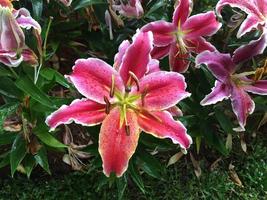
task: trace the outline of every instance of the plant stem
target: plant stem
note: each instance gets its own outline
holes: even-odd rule
[[[45,56],[46,56],[46,52],[47,42],[48,36],[50,29],[53,18],[54,17],[50,17],[49,20],[47,28],[45,35],[43,47],[42,55],[40,55],[40,63],[35,74],[34,80],[34,84],[36,84],[38,80],[39,74],[43,64]]]

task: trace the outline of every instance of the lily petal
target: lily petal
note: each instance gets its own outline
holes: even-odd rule
[[[206,96],[200,103],[203,106],[214,104],[225,99],[228,99],[230,95],[229,88],[226,87],[228,86],[218,81],[215,81],[215,85],[212,89],[211,93]]]
[[[19,25],[23,28],[27,29],[28,31],[31,28],[33,28],[37,30],[39,35],[40,33],[41,35],[41,27],[38,22],[31,17],[30,13],[27,9],[23,8],[20,9],[13,12],[15,16],[17,16],[16,20]]]
[[[151,31],[153,34],[154,40],[154,44],[159,47],[160,46],[166,46],[175,41],[175,38],[174,33],[176,29],[176,27],[171,23],[167,22],[163,20],[159,20],[161,21],[157,21],[149,23],[142,28],[141,31],[146,32]]]
[[[155,59],[151,59],[148,65],[149,71],[146,73],[149,74],[155,72],[160,71],[159,62],[159,61]]]
[[[25,37],[23,32],[21,28],[20,28],[9,8],[5,7],[0,7],[1,24],[0,25],[0,45],[1,50],[8,51],[19,51],[25,44]]]
[[[239,38],[243,36],[245,34],[251,31],[252,29],[257,28],[258,24],[259,24],[258,22],[258,18],[256,16],[252,15],[250,16],[248,16],[241,25],[239,29],[237,34],[237,38]]]
[[[260,80],[255,82],[252,80],[249,81],[254,84],[245,85],[242,87],[245,91],[250,92],[254,94],[263,95],[267,95],[267,80]]]
[[[20,65],[20,64],[23,60],[23,56],[18,56],[16,52],[12,51],[6,51],[0,50],[0,62],[7,66],[12,67],[16,67]]]
[[[123,56],[124,56],[126,51],[130,45],[130,42],[127,40],[125,40],[120,44],[118,53],[115,55],[114,60],[114,68],[118,71],[119,71],[119,67],[121,66]]]
[[[196,65],[199,66],[200,64],[204,64],[207,65],[208,68],[217,79],[223,82],[228,79],[230,75],[234,72],[235,68],[235,64],[234,64],[230,55],[231,54],[223,54],[218,52],[214,52],[204,51],[196,57]]]
[[[216,12],[220,15],[221,15],[221,11],[224,6],[228,5],[232,7],[236,7],[242,10],[248,14],[256,16],[259,18],[263,17],[262,16],[262,14],[259,10],[254,0],[221,0],[217,3],[216,8]]]
[[[244,126],[245,127],[248,115],[252,114],[253,113],[255,108],[255,104],[249,95],[245,92],[243,88],[238,88],[240,87],[233,86],[232,92],[230,97],[233,110],[236,116],[240,126],[242,130],[245,130]]]
[[[190,40],[186,40],[187,45],[190,51],[192,51],[196,53],[200,53],[206,50],[211,51],[215,51],[216,49],[212,44],[208,42],[202,37],[199,37],[195,38],[191,38]]]
[[[267,0],[255,0],[255,4],[256,3],[258,8],[261,13],[265,16],[267,15]]]
[[[86,99],[75,99],[69,106],[65,105],[61,106],[58,110],[49,115],[46,120],[46,124],[50,127],[50,131],[52,131],[58,126],[62,124],[69,124],[73,122],[73,121],[78,124],[80,124],[84,126],[92,126],[101,123],[104,119],[106,115],[105,110],[105,105],[97,103],[93,101]]]
[[[138,93],[144,95],[138,104],[148,110],[163,110],[173,106],[186,97],[190,96],[190,93],[185,91],[186,87],[185,80],[183,76],[177,73],[173,72],[165,72],[161,71],[159,72],[155,72],[150,74],[146,76],[140,80],[140,85]],[[134,90],[136,91],[136,87]]]
[[[158,47],[154,46],[153,51],[152,49],[151,54],[152,58],[157,59],[161,59],[168,55],[170,50],[170,46],[172,45],[167,45],[169,46]]]
[[[220,28],[222,24],[217,21],[215,13],[212,11],[208,11],[210,12],[198,14],[190,17],[184,24],[182,27],[182,30],[186,32],[187,32],[185,36],[187,38],[193,38],[201,36],[210,36],[216,33]]]
[[[143,14],[144,13],[142,5],[140,0],[131,0],[126,4],[125,5],[122,1],[121,5],[113,5],[113,9],[119,12],[122,15],[131,18],[133,17],[140,18]]]
[[[169,63],[171,70],[177,72],[182,73],[186,72],[189,66],[190,62],[188,59],[190,54],[188,52],[184,54],[182,54],[180,50],[177,47],[175,43],[173,43],[170,48],[169,57]]]
[[[158,138],[170,138],[174,144],[179,144],[183,149],[187,149],[192,144],[192,140],[190,136],[190,135],[187,134],[187,130],[186,129],[181,122],[173,120],[173,119],[170,113],[166,111],[159,111],[157,112],[143,113],[138,116],[138,122],[141,129],[147,133],[148,133]]]
[[[120,111],[117,107],[111,111],[111,112],[105,119],[101,127],[99,138],[99,152],[101,156],[103,163],[103,170],[105,175],[109,176],[111,172],[115,172],[117,177],[122,176],[127,169],[129,160],[135,151],[136,147],[137,147],[140,130],[137,121],[137,117],[135,113],[131,111],[127,112],[128,133],[126,131],[125,122],[121,128],[120,125]]]
[[[129,84],[128,82],[131,78],[130,74],[128,73],[130,72],[134,73],[137,78],[139,79],[143,77],[148,70],[148,65],[151,59],[151,58],[150,54],[152,50],[153,38],[152,32],[142,32],[138,31],[133,38],[133,42],[128,48],[122,60],[122,63],[119,72],[125,84],[125,85]]]
[[[182,25],[187,19],[191,13],[193,6],[193,4],[192,0],[179,0],[178,4],[173,14],[173,20],[172,20],[174,25],[178,26],[179,22]]]
[[[257,40],[252,40],[249,44],[245,45],[243,45],[237,49],[235,51],[233,57],[233,61],[238,64],[239,63],[250,59],[254,56],[261,54],[262,54],[267,46],[267,30],[266,32],[262,34],[260,38]]]
[[[112,77],[114,77],[115,90],[124,92],[124,87],[123,82],[120,77],[117,71],[109,65],[103,61],[99,59],[93,58],[89,58],[87,59],[79,59],[75,62],[75,66],[73,68],[73,73],[67,77],[74,85],[80,93],[89,99],[103,104],[105,103],[104,98],[105,97],[109,98],[110,92],[112,85]]]

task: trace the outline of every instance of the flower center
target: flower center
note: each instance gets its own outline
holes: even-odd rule
[[[235,74],[231,75],[231,80],[236,84],[234,85],[240,86],[251,85],[255,82],[254,81],[250,81],[245,79],[247,75],[248,76],[256,74],[255,73],[255,71],[250,71],[248,72],[244,72],[239,74]]]
[[[178,53],[185,54],[188,52],[187,49],[188,48],[186,44],[185,43],[184,36],[185,38],[185,35],[190,31],[182,30],[181,23],[182,22],[178,21],[177,31],[175,33],[174,31],[174,36],[175,34],[177,44],[176,44],[178,49],[179,49]]]

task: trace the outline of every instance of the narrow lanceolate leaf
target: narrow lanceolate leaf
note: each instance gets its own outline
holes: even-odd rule
[[[49,146],[56,148],[65,148],[68,147],[59,141],[54,137],[50,134],[49,133],[48,131],[44,130],[37,130],[34,132],[37,137],[44,143]]]
[[[161,172],[163,172],[163,168],[159,161],[157,160],[151,155],[145,152],[138,152],[138,157],[143,163],[141,165],[142,170],[148,174],[149,175],[155,178],[161,179]]]
[[[221,126],[223,130],[227,133],[232,133],[234,132],[233,129],[234,128],[229,118],[229,117],[226,116],[223,111],[218,108],[215,108],[215,115]]]
[[[12,178],[18,166],[21,162],[25,156],[27,152],[26,151],[26,143],[22,135],[18,134],[14,141],[12,147],[11,146],[10,158],[10,162],[11,172]]]
[[[10,98],[20,99],[23,95],[23,93],[19,90],[11,79],[7,77],[1,77],[0,92],[0,94]]]
[[[127,180],[126,175],[124,175],[118,179],[116,179],[117,186],[118,196],[118,200],[122,200],[127,186]]]
[[[103,0],[76,0],[78,1],[74,1],[72,5],[74,8],[74,10],[76,10],[87,7],[92,5],[99,4],[107,4],[107,1]]]
[[[36,161],[47,173],[51,174],[48,161],[47,154],[45,147],[42,147],[34,157]]]
[[[30,79],[26,77],[23,77],[21,78],[15,82],[15,85],[24,92],[25,92],[26,95],[28,95],[35,100],[42,104],[52,108],[56,108],[56,107],[46,94],[37,87]]]
[[[8,153],[3,153],[5,154],[0,155],[0,169],[6,166],[10,163],[10,152],[6,152]]]
[[[67,88],[70,88],[71,86],[71,84],[65,79],[63,75],[62,75],[57,71],[53,69],[49,68],[45,68],[41,70],[40,75],[50,81],[53,80],[59,84]]]
[[[3,133],[1,134],[0,135],[0,146],[2,145],[11,144],[14,140],[16,138],[16,134],[8,133],[9,134]]]
[[[33,156],[29,154],[24,158],[23,165],[28,178],[30,177],[32,171],[36,164],[36,162]]]
[[[146,193],[144,184],[141,176],[139,172],[138,173],[138,169],[134,166],[133,162],[130,162],[129,165],[129,169],[128,167],[129,173],[130,175],[135,184],[136,184],[141,191],[141,192],[145,194]]]
[[[17,102],[15,103],[9,103],[4,105],[0,107],[0,132],[2,132],[3,128],[3,124],[5,119],[11,114],[15,112],[19,104]],[[1,144],[1,140],[0,142]]]

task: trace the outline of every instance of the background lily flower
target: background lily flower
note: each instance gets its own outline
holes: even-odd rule
[[[72,2],[72,0],[60,0],[60,2],[61,2],[66,6],[70,6]]]
[[[211,93],[206,96],[201,102],[202,106],[214,104],[225,99],[230,98],[232,104],[232,108],[236,116],[240,126],[240,128],[234,130],[244,131],[248,115],[253,113],[255,106],[254,102],[248,94],[247,92],[249,92],[260,95],[267,95],[267,80],[254,80],[246,77],[250,75],[254,75],[255,72],[246,72],[238,74],[236,73],[237,67],[230,55],[231,54],[224,54],[217,52],[211,52],[205,51],[196,57],[196,65],[204,64],[208,66],[207,67],[216,78],[217,79]]]
[[[234,53],[234,60],[237,64],[241,60],[249,59],[255,55],[262,54],[265,49],[267,45],[267,0],[247,0],[243,1],[239,0],[220,0],[216,6],[216,10],[219,15],[221,15],[221,12],[224,6],[228,5],[232,7],[236,7],[247,13],[248,15],[247,17],[241,25],[239,31],[238,29],[237,38],[241,37],[245,34],[255,29],[262,30],[262,34],[258,40],[251,41],[248,45],[244,45],[238,48]],[[249,52],[253,52],[252,54]]]
[[[113,4],[112,8],[116,11],[117,11],[122,15],[126,17],[133,18],[140,18],[144,13],[144,11],[141,3],[143,2],[140,0],[129,0],[128,3],[126,3],[121,0],[119,1],[115,0],[114,2],[113,0]]]
[[[198,53],[207,50],[212,51],[216,48],[202,37],[214,35],[219,29],[221,25],[216,19],[215,13],[212,11],[205,13],[199,14],[189,17],[191,13],[193,4],[191,0],[180,0],[178,5],[175,10],[173,14],[173,18],[172,23],[167,22],[162,20],[158,21],[152,22],[144,26],[141,30],[145,32],[148,31],[152,31],[154,36],[154,41],[155,47],[152,53],[152,56],[157,59],[162,58],[169,54],[169,62],[170,66],[173,71],[181,72],[185,72],[188,68],[189,64],[189,57],[191,52]]]
[[[0,29],[0,62],[6,65],[11,67],[15,67],[19,65],[23,61],[23,57],[21,54],[23,51],[23,49],[27,49],[25,42],[25,36],[21,28],[29,29],[32,27],[37,30],[40,35],[41,31],[41,27],[35,20],[31,18],[29,11],[24,8],[18,9],[20,10],[15,10],[9,0],[2,0],[0,3],[0,18],[1,22]]]
[[[64,105],[56,111],[47,117],[46,123],[50,126],[51,130],[55,129],[59,124],[67,124],[73,122],[87,126],[90,126],[102,123],[99,138],[99,152],[102,158],[103,164],[103,171],[108,177],[112,171],[119,177],[126,171],[129,160],[135,151],[141,130],[158,138],[170,138],[175,144],[179,144],[184,149],[188,148],[192,142],[191,137],[186,133],[186,129],[181,122],[175,121],[167,110],[175,105],[181,100],[191,95],[185,91],[186,85],[183,75],[173,72],[166,72],[158,71],[149,73],[149,68],[154,62],[150,55],[152,48],[153,37],[151,32],[138,32],[133,38],[132,44],[126,41],[122,43],[119,49],[119,53],[115,57],[115,69],[103,61],[95,58],[83,59],[77,60],[73,69],[73,73],[67,77],[74,85],[80,93],[87,98],[74,100],[69,106]]]

